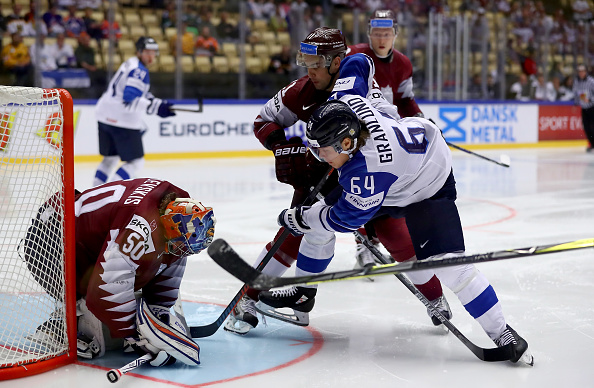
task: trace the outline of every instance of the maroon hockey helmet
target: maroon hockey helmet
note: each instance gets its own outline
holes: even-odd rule
[[[394,35],[397,36],[398,32],[398,26],[396,18],[392,10],[375,10],[370,19],[368,25],[368,35],[371,35],[373,28],[392,28],[394,31]]]
[[[344,58],[346,53],[347,47],[345,38],[340,30],[327,27],[319,27],[306,36],[306,37],[300,44],[300,48],[297,54],[296,62],[298,66],[310,68],[329,67],[333,59],[336,57]]]

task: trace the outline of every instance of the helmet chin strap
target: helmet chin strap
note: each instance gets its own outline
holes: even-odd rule
[[[327,71],[330,76],[331,76],[330,80],[328,84],[324,90],[326,90],[332,86],[333,86],[334,83],[336,78],[339,73],[339,68],[335,73],[331,73],[330,70],[331,65],[327,67]]]

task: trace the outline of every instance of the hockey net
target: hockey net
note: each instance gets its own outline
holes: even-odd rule
[[[72,99],[66,90],[0,86],[0,380],[43,372],[76,360],[76,334],[74,242],[73,129]]]

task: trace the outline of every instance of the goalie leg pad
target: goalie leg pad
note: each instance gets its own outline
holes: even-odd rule
[[[76,308],[78,317],[77,328],[78,333],[77,346],[77,352],[80,357],[85,358],[94,358],[104,356],[106,349],[105,339],[102,322],[87,308],[85,299],[78,299]]]
[[[146,339],[150,345],[169,354],[173,357],[187,365],[195,366],[200,364],[199,356],[200,348],[184,331],[183,326],[177,325],[174,327],[158,319],[148,306],[143,298],[140,298],[137,314],[137,329],[142,338]],[[175,318],[172,314],[170,317]]]

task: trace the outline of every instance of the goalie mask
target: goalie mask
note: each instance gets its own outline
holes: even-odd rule
[[[216,222],[212,207],[205,207],[199,202],[190,198],[178,198],[168,204],[161,218],[162,223],[165,229],[165,236],[167,240],[167,253],[179,256],[185,256],[198,253],[207,248],[212,242],[214,235],[214,229]]]
[[[350,157],[357,144],[357,140],[361,131],[361,125],[357,116],[347,104],[338,100],[330,100],[320,106],[312,115],[307,124],[306,135],[310,150],[315,157],[322,162],[327,161],[320,154],[320,149],[324,147],[332,147],[338,154],[345,153]],[[347,137],[353,139],[353,146],[348,150],[343,150],[342,145],[342,141]]]

